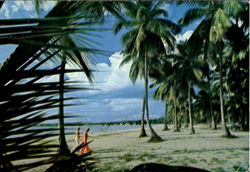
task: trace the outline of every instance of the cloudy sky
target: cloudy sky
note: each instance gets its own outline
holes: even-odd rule
[[[83,91],[72,94],[69,96],[76,96],[82,98],[75,101],[77,103],[82,104],[76,107],[70,107],[65,111],[69,113],[80,116],[78,119],[70,119],[70,121],[93,122],[132,120],[140,119],[143,93],[143,81],[139,80],[133,85],[128,77],[129,69],[131,64],[124,65],[123,67],[118,67],[123,58],[123,56],[119,53],[123,50],[119,40],[121,36],[125,31],[125,30],[114,36],[111,31],[99,32],[100,38],[92,38],[101,44],[97,48],[111,51],[109,56],[98,55],[94,65],[99,72],[94,73],[96,83],[93,87],[100,90]],[[32,1],[26,1],[26,3],[19,1],[6,1],[0,11],[0,19],[22,18],[27,17],[32,18],[36,17]],[[150,118],[158,118],[164,115],[164,108],[163,103],[152,99],[152,94],[154,90],[149,90],[149,104]],[[176,6],[175,3],[163,6],[168,10],[169,18],[176,23],[188,8],[186,5]],[[197,23],[186,28],[184,28],[180,34],[176,36],[177,41],[184,40],[190,37],[198,22]],[[0,46],[0,62],[4,61],[15,48],[15,45],[7,45],[3,46]],[[68,80],[87,81],[83,74],[79,73],[68,75]],[[46,14],[54,5],[54,1],[49,1],[44,4],[42,15]],[[103,27],[106,28],[111,28],[114,21],[113,17],[108,17]],[[56,78],[52,76],[51,80],[56,79]]]

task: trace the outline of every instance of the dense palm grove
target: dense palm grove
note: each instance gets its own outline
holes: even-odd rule
[[[0,66],[0,88],[1,92],[0,103],[1,114],[0,129],[0,168],[7,171],[20,171],[46,164],[53,164],[47,171],[83,170],[93,169],[93,163],[88,155],[80,156],[74,153],[83,145],[70,152],[65,138],[64,119],[64,108],[70,98],[64,96],[65,93],[87,88],[82,88],[74,82],[70,83],[64,80],[64,74],[71,72],[83,72],[92,83],[92,67],[89,59],[97,53],[105,53],[105,51],[95,49],[87,37],[90,31],[96,32],[102,29],[93,29],[92,25],[104,23],[106,12],[115,17],[117,21],[113,28],[115,34],[124,28],[126,32],[121,38],[124,58],[121,65],[132,62],[129,75],[133,83],[139,78],[144,79],[145,87],[142,108],[140,137],[147,137],[144,125],[145,116],[150,132],[150,141],[162,141],[161,137],[157,134],[150,123],[148,101],[148,89],[155,88],[154,98],[163,101],[165,106],[165,116],[164,129],[168,130],[168,123],[173,122],[175,127],[175,131],[181,131],[181,126],[190,127],[190,133],[195,134],[195,123],[207,122],[211,129],[217,129],[217,125],[221,124],[225,137],[232,137],[229,126],[240,126],[240,129],[245,131],[249,129],[249,103],[248,99],[249,77],[249,6],[247,1],[199,1],[189,2],[181,1],[176,4],[181,5],[185,4],[189,9],[177,24],[168,19],[168,12],[162,7],[169,2],[159,1],[137,1],[117,2],[59,1],[44,18],[28,19],[17,19],[1,20],[0,44],[17,44],[15,51]],[[59,145],[52,144],[45,139],[55,135],[50,133],[51,129],[33,129],[32,127],[51,119],[58,119],[59,127]],[[180,33],[183,27],[193,24],[197,20],[201,21],[187,41],[176,42],[175,36]],[[12,161],[30,158],[45,158],[49,159],[23,165],[15,166]],[[58,75],[60,80],[52,82],[45,82],[47,76]],[[80,69],[64,69],[67,63],[76,65]],[[44,70],[43,66],[49,61],[53,63],[53,68]],[[58,115],[50,114],[47,109],[58,108]],[[41,1],[34,1],[38,11]],[[0,8],[4,2],[0,1]],[[80,39],[75,39],[76,34]]]

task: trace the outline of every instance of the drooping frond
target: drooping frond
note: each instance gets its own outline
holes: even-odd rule
[[[180,19],[178,23],[182,25],[182,26],[186,26],[190,24],[194,21],[201,18],[202,17],[206,16],[207,19],[211,14],[209,14],[207,10],[204,8],[194,8],[192,9],[191,9],[187,11],[182,19]]]

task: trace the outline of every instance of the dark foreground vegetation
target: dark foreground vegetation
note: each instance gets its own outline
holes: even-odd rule
[[[92,27],[104,23],[106,14],[113,15],[117,21],[113,28],[115,34],[125,28],[125,32],[121,38],[124,58],[121,65],[132,62],[129,75],[133,83],[139,78],[144,80],[144,91],[142,108],[140,137],[148,136],[144,127],[146,119],[150,134],[149,142],[158,142],[163,140],[153,127],[149,117],[148,94],[148,89],[156,87],[154,98],[165,102],[166,113],[164,121],[164,129],[168,131],[168,121],[174,121],[175,131],[180,132],[181,122],[190,127],[190,134],[195,134],[194,122],[206,121],[213,129],[217,129],[217,124],[221,123],[223,130],[223,135],[228,138],[233,137],[227,124],[240,124],[241,130],[249,130],[249,102],[248,98],[249,78],[249,3],[244,1],[179,1],[176,5],[186,5],[187,11],[177,23],[170,21],[164,5],[176,2],[154,1],[115,1],[111,2],[103,1],[58,1],[54,7],[43,17],[28,19],[0,19],[0,45],[16,45],[16,49],[0,65],[0,171],[23,171],[49,164],[47,171],[69,171],[87,171],[93,169],[95,164],[90,154],[78,155],[75,150],[70,151],[65,135],[65,118],[70,116],[65,114],[64,108],[74,104],[71,97],[65,95],[70,92],[88,90],[93,88],[80,86],[79,83],[65,80],[66,73],[81,72],[87,77],[89,82],[93,83],[93,70],[90,58],[98,54],[106,55],[108,51],[95,49],[95,45],[91,39],[95,32],[100,32],[104,29]],[[175,37],[185,27],[199,20],[200,21],[190,38],[183,42],[177,42]],[[51,120],[58,120],[57,134],[50,128],[35,129],[35,127]],[[39,13],[40,8],[45,1],[34,0],[34,5]],[[15,161],[23,160],[31,159],[36,161],[27,161],[23,164],[15,165]],[[78,67],[77,69],[66,69],[66,64],[72,64]],[[49,137],[58,137],[58,143],[49,141]],[[9,1],[0,1],[0,13],[4,3]],[[51,76],[59,77],[53,81],[49,80]],[[58,113],[55,113],[49,109],[58,109]]]

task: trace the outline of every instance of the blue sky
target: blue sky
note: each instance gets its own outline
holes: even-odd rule
[[[74,115],[79,115],[81,118],[73,119],[69,119],[68,122],[76,121],[87,122],[117,121],[126,120],[135,120],[140,119],[143,93],[143,80],[138,80],[135,85],[132,84],[128,76],[130,64],[125,65],[119,69],[119,65],[123,57],[119,52],[123,50],[120,41],[120,37],[125,31],[113,36],[112,30],[98,33],[101,37],[97,38],[93,38],[93,40],[101,44],[96,47],[105,50],[111,51],[110,55],[106,56],[100,55],[96,56],[95,66],[100,72],[95,73],[95,79],[97,83],[93,87],[101,90],[79,92],[69,95],[72,96],[77,96],[83,98],[75,101],[76,102],[83,105],[75,107],[71,107],[65,110]],[[27,17],[31,18],[36,17],[32,1],[26,1],[26,4],[22,1],[6,1],[0,11],[0,19],[22,18]],[[149,91],[150,97],[149,102],[150,118],[156,118],[164,116],[164,107],[163,103],[152,99],[153,89]],[[168,10],[170,20],[177,22],[188,8],[186,5],[178,6],[173,4],[163,6]],[[0,46],[0,62],[3,62],[10,54],[15,49],[15,45],[6,45],[4,46]],[[183,40],[188,38],[198,23],[198,22],[182,30],[180,34],[176,36],[176,40]],[[87,79],[80,73],[76,74],[72,74],[67,77],[71,80],[75,80],[82,81]],[[103,28],[111,28],[114,22],[114,18],[109,16],[107,18]],[[53,7],[54,1],[48,1],[44,6],[44,14]],[[54,80],[58,78],[52,77],[48,79]]]

